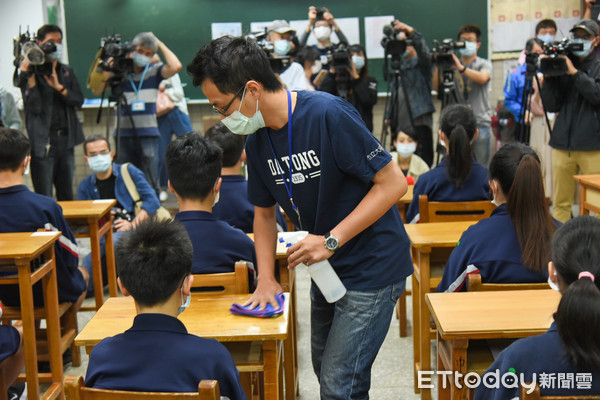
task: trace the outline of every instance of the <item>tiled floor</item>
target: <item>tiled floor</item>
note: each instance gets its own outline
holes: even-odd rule
[[[410,318],[409,319],[409,336],[401,339],[398,334],[399,330],[398,320],[394,316],[388,334],[372,369],[372,386],[370,392],[370,398],[380,400],[408,400],[420,398],[413,392],[412,353],[412,336]],[[319,400],[319,388],[317,380],[313,372],[310,357],[310,303],[309,294],[310,278],[305,268],[299,268],[297,272],[299,339],[299,380],[300,394],[299,399],[306,400]],[[88,358],[84,353],[82,366],[77,368],[70,366],[66,369],[65,374],[85,376]],[[79,313],[79,327],[82,328],[92,316],[91,312]],[[409,297],[407,307],[408,315],[411,316],[411,302]],[[92,302],[89,298],[86,302]]]

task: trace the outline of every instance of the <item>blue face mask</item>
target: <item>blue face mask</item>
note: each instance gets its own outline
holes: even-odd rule
[[[583,50],[577,51],[573,51],[573,54],[578,57],[582,59],[587,57],[591,52],[592,48],[592,44],[594,40],[589,41],[582,38],[575,38],[571,41],[574,43],[582,43],[583,45]]]
[[[150,63],[151,59],[151,58],[136,52],[133,56],[133,60],[135,64],[139,67],[144,67]]]
[[[460,48],[459,52],[462,57],[470,57],[476,54],[477,50],[477,43],[468,41],[465,41],[465,48]]]
[[[91,157],[87,159],[89,167],[92,171],[96,173],[102,173],[108,171],[111,165],[112,160],[111,159],[111,154],[98,154],[98,155]]]
[[[357,70],[361,70],[364,67],[365,63],[365,58],[361,56],[353,55],[352,58],[352,60]]]
[[[187,275],[186,278],[184,278],[181,289],[180,288],[182,302],[178,310],[178,315],[182,313],[185,309],[189,307],[191,303],[191,294],[188,294],[184,301],[183,290],[183,284],[185,283],[185,279],[187,279]]]
[[[541,40],[545,43],[551,43],[555,41],[555,36],[551,34],[547,34],[545,35],[538,35],[537,38]]]
[[[277,55],[282,56],[284,56],[288,54],[291,48],[291,43],[287,40],[281,39],[283,40],[276,40],[274,43],[274,51]]]
[[[249,135],[255,132],[259,129],[265,127],[265,123],[262,115],[258,108],[258,99],[257,101],[255,114],[251,117],[244,116],[240,111],[246,92],[246,88],[244,88],[244,92],[241,99],[239,108],[230,115],[224,118],[221,122],[232,132],[239,135]]]
[[[62,44],[57,43],[56,45],[55,43],[56,49],[53,53],[48,54],[47,57],[53,60],[59,61],[62,57],[64,48]]]

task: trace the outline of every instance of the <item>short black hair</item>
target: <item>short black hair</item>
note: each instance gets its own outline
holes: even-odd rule
[[[245,136],[232,133],[225,125],[220,122],[205,132],[205,138],[211,141],[221,148],[222,152],[222,167],[231,167],[237,164],[241,157],[245,144]]]
[[[193,247],[185,226],[177,220],[161,221],[154,218],[149,218],[130,231],[126,232],[115,246],[115,260],[118,275],[123,285],[140,305],[151,306],[165,302],[182,284],[185,277],[190,274],[193,258]]]
[[[473,24],[467,24],[462,26],[459,30],[457,34],[457,36],[460,40],[460,36],[464,33],[475,33],[477,38],[478,43],[479,42],[482,34],[481,30],[477,25]]]
[[[50,33],[60,33],[62,39],[63,33],[60,27],[56,25],[52,24],[46,24],[44,25],[38,29],[36,39],[41,42],[45,39],[46,35]]]
[[[535,30],[536,36],[540,30],[546,28],[554,28],[555,31],[557,31],[557,26],[555,21],[551,19],[543,19],[536,24]]]
[[[181,198],[203,200],[212,190],[216,181],[221,174],[222,162],[222,151],[220,147],[208,140],[204,138],[198,133],[193,132],[186,135],[178,137],[170,143],[167,149],[165,162],[169,179],[174,190]]]
[[[529,52],[531,52],[536,44],[543,48],[544,43],[541,39],[535,38],[530,38],[526,43],[525,50]]]
[[[187,67],[187,71],[193,78],[193,86],[199,86],[208,78],[224,94],[235,93],[249,81],[253,80],[259,82],[266,91],[273,92],[280,90],[283,86],[271,69],[266,52],[257,45],[255,40],[241,37],[224,36],[210,42],[199,50],[192,61]]]
[[[311,64],[316,60],[320,59],[320,52],[315,48],[311,46],[304,46],[297,52],[295,61],[304,67],[304,63],[307,61],[311,63]]]
[[[0,127],[0,171],[5,171],[9,170],[14,172],[19,168],[23,161],[30,153],[30,148],[31,148],[29,140],[23,133],[17,130],[4,127]]]
[[[99,135],[94,135],[87,137],[83,143],[83,147],[84,155],[88,156],[87,151],[87,144],[90,143],[98,141],[104,141],[107,143],[109,152],[111,150],[111,146],[109,141],[105,136]]]

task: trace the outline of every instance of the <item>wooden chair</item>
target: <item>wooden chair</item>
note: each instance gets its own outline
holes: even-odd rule
[[[528,389],[523,386],[520,387],[519,395],[519,399],[524,400],[576,400],[595,399],[599,399],[598,395],[584,395],[580,396],[576,395],[568,396],[541,396],[539,385],[536,384],[535,390],[529,394],[527,394]]]
[[[547,282],[539,283],[482,283],[481,275],[477,273],[468,275],[468,282],[467,291],[501,291],[524,290],[534,290],[549,289],[550,287]]]
[[[145,392],[140,392],[86,388],[84,384],[84,379],[80,376],[66,376],[64,382],[65,395],[67,400],[139,400],[146,399],[179,400],[191,399],[202,400],[220,400],[220,391],[218,381],[214,380],[202,380],[198,386],[198,392],[188,393]]]
[[[208,295],[213,294],[242,294],[249,293],[248,268],[247,262],[240,261],[236,262],[234,272],[225,273],[203,274],[193,274],[194,280],[192,286],[194,288],[203,288],[210,290],[202,292]]]
[[[430,202],[427,195],[419,195],[419,214],[421,223],[432,222],[446,222],[474,220],[475,221],[489,217],[496,206],[488,200],[478,201],[452,202]]]

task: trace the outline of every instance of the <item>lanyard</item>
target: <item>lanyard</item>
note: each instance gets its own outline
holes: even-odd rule
[[[145,76],[149,66],[149,64],[147,64],[143,71],[141,79],[139,83],[139,87],[136,87],[132,78],[130,74],[129,77],[129,79],[133,89],[136,95],[136,97],[139,97],[139,94],[142,88],[143,82],[145,78]]]
[[[302,230],[302,224],[300,215],[298,207],[295,204],[293,198],[293,187],[292,176],[293,172],[292,149],[292,110],[291,93],[286,89],[288,101],[288,134],[289,156],[289,187],[284,177],[283,172],[281,167],[279,167],[280,174],[284,185],[288,194],[290,201],[291,205],[297,216],[299,224],[300,230]],[[269,135],[267,131],[267,138],[269,142],[271,149],[275,159],[276,165],[279,165],[278,158]]]

